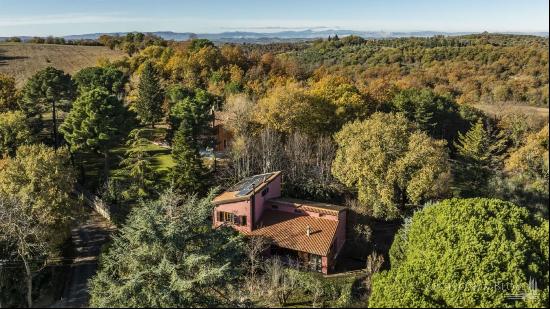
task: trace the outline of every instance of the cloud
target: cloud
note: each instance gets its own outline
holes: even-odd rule
[[[29,16],[27,17],[0,17],[0,27],[13,27],[35,25],[45,25],[68,24],[88,24],[111,23],[138,22],[153,21],[153,19],[140,17],[129,17],[117,14],[94,15],[82,14],[77,14],[67,13],[69,14],[57,15]]]

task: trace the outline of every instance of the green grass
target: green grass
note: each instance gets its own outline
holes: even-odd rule
[[[151,141],[148,145],[142,148],[152,156],[152,164],[155,169],[160,175],[160,181],[168,183],[168,173],[175,164],[171,156],[171,149],[154,144],[153,141],[159,141],[164,138],[167,129],[164,127],[158,127],[153,129],[149,128],[144,128],[144,137]],[[83,163],[86,182],[86,186],[90,191],[95,192],[101,183],[101,178],[103,170],[103,156],[91,153],[79,155],[79,161]],[[114,176],[119,166],[120,162],[125,156],[128,148],[123,140],[121,143],[110,150],[110,176]]]

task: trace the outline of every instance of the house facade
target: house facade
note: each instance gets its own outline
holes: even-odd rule
[[[214,151],[219,152],[226,152],[229,148],[233,138],[233,134],[225,128],[223,118],[224,120],[223,113],[218,111],[219,112],[214,112],[214,118],[212,126],[214,130],[215,144]]]
[[[228,225],[247,236],[260,236],[269,239],[272,245],[270,253],[288,257],[306,267],[327,274],[334,269],[335,262],[345,242],[346,226],[346,208],[330,204],[281,197],[282,172],[274,172],[253,176],[245,179],[221,194],[213,200],[215,207],[213,215],[213,227]]]

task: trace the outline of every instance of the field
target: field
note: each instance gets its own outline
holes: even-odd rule
[[[61,45],[38,44],[22,43],[0,43],[0,73],[5,73],[15,77],[18,87],[22,86],[28,78],[38,71],[46,67],[51,66],[63,70],[68,73],[72,74],[83,68],[96,65],[99,59],[109,59],[111,60],[123,58],[125,54],[120,51],[101,46],[83,46]]]
[[[481,110],[485,113],[489,115],[494,117],[499,118],[507,114],[522,114],[526,116],[531,122],[536,123],[547,123],[549,120],[549,111],[550,111],[548,107],[540,107],[520,105],[506,104],[496,104],[492,105],[486,104],[479,104],[474,106]]]

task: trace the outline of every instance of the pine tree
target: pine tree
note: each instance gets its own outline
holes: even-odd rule
[[[75,87],[70,75],[52,67],[48,67],[40,71],[30,78],[23,89],[22,108],[29,116],[33,116],[38,115],[41,120],[41,112],[52,110],[52,140],[55,148],[59,146],[57,110],[62,109],[67,110],[70,105],[70,101],[74,98],[75,91]]]
[[[176,133],[174,138],[172,150],[172,157],[176,164],[172,171],[170,176],[173,188],[180,192],[189,193],[195,193],[200,192],[203,187],[202,183],[204,170],[200,156],[197,148],[191,137],[191,131],[185,123],[182,123]]]
[[[455,164],[455,177],[458,194],[465,197],[487,196],[489,180],[494,174],[497,165],[502,163],[501,153],[503,152],[505,140],[502,136],[491,132],[485,128],[484,121],[480,120],[465,134],[459,133],[458,139],[458,143],[454,143],[458,156],[458,160]]]
[[[138,98],[134,105],[135,111],[137,112],[138,116],[143,124],[148,124],[154,127],[154,125],[160,121],[163,115],[162,107],[164,99],[164,92],[162,88],[158,77],[159,73],[151,62],[147,62],[144,66],[138,86]]]
[[[73,107],[60,129],[69,145],[72,151],[92,151],[104,155],[104,176],[108,177],[109,150],[117,138],[124,125],[123,116],[125,111],[121,102],[104,88],[97,88],[93,90],[85,93],[76,100]]]
[[[156,175],[156,173],[152,165],[152,157],[144,148],[150,143],[146,138],[142,137],[143,129],[135,129],[130,132],[128,141],[126,144],[128,148],[126,152],[126,158],[122,160],[120,164],[122,168],[119,170],[119,174],[125,178],[129,182],[129,186],[122,194],[127,199],[136,199],[149,197],[153,193]]]
[[[414,112],[414,118],[420,129],[426,132],[431,132],[434,126],[433,119],[433,113],[426,104],[419,104]]]

